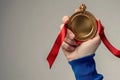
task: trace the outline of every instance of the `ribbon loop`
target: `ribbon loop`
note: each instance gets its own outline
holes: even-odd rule
[[[98,30],[100,37],[102,41],[107,48],[111,53],[117,57],[119,57],[120,59],[120,50],[119,50],[112,45],[108,40],[106,37],[105,33],[104,32],[104,28],[99,20],[97,20]]]

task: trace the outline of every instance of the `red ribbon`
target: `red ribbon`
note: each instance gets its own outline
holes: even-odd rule
[[[67,26],[66,23],[58,35],[51,50],[48,56],[47,55],[47,60],[49,64],[50,68],[51,68],[57,56],[61,45],[64,40],[65,37],[67,33]],[[99,20],[95,21],[97,22],[98,30],[98,32],[102,41],[104,44],[113,55],[115,55],[115,56],[120,58],[120,50],[117,49],[113,46],[112,45],[108,40],[105,35],[104,31],[104,27],[102,25]],[[78,44],[82,42],[81,41],[77,41]]]
[[[62,29],[58,35],[51,50],[47,58],[47,60],[49,64],[50,68],[51,68],[57,56],[61,45],[64,40],[65,36],[66,36],[67,30],[66,24],[65,23]]]
[[[104,30],[104,28],[98,19],[97,24],[98,28],[98,32],[102,41],[104,44],[113,55],[115,55],[115,56],[120,58],[120,50],[119,50],[112,45],[108,40],[105,35]]]

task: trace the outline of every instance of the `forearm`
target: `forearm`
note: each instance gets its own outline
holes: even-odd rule
[[[94,54],[81,58],[75,60],[69,61],[69,63],[71,66],[73,71],[76,78],[76,80],[102,80],[103,78],[103,76],[102,75],[97,73],[96,68],[95,62],[93,58],[95,54]]]

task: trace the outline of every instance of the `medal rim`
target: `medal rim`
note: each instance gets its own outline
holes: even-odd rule
[[[80,36],[79,34],[75,34],[75,39],[79,41],[86,41],[94,37],[97,31],[97,26],[96,19],[90,12],[86,11],[83,13],[81,11],[74,13],[70,18],[68,22],[68,28],[73,31],[74,34],[75,32],[73,30],[74,27],[70,25],[74,24],[72,23],[75,17],[77,17],[77,15],[82,16],[84,16],[88,18],[88,21],[89,19],[92,23],[92,29],[89,33],[88,31],[88,34],[84,36]]]

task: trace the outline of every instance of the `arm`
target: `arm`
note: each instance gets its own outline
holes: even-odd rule
[[[95,37],[89,40],[78,45],[77,43],[76,45],[75,39],[74,41],[75,36],[72,32],[71,30],[67,29],[67,35],[62,45],[62,48],[63,52],[68,60],[69,64],[70,64],[76,78],[76,80],[102,80],[103,78],[103,76],[97,73],[95,63],[94,58],[93,58],[95,54],[92,54],[95,53],[96,50],[100,44],[101,40],[99,35],[97,33]],[[69,21],[69,17],[65,17],[63,20],[64,24],[68,19]]]

